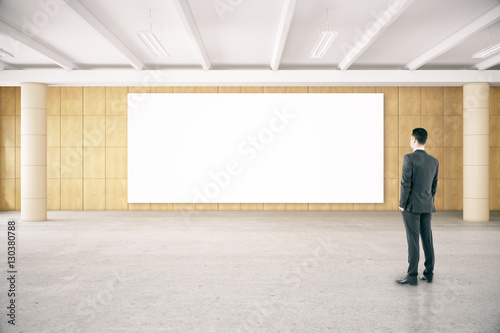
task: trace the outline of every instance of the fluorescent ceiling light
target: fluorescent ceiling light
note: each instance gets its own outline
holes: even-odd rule
[[[137,34],[139,37],[146,45],[157,57],[164,58],[169,57],[168,53],[152,31],[150,30],[146,30],[144,31],[138,31]]]
[[[338,32],[334,31],[322,31],[318,40],[309,57],[312,58],[323,58],[327,51],[338,34]]]
[[[472,58],[486,58],[495,53],[499,51],[500,51],[500,42],[498,42],[485,48],[479,51],[472,55]]]
[[[0,57],[8,56],[13,57],[15,57],[12,54],[8,52],[1,48],[0,49]]]

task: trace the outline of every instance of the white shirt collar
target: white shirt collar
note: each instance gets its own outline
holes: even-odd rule
[[[418,147],[414,149],[414,153],[416,150],[424,150],[425,152],[425,148],[423,147]]]

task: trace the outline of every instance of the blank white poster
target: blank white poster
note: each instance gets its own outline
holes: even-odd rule
[[[128,94],[128,202],[135,203],[382,203],[384,196],[384,139],[383,94]]]

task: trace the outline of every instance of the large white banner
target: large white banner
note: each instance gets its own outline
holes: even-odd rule
[[[383,94],[128,94],[128,203],[376,203],[382,203],[384,196],[384,139]]]

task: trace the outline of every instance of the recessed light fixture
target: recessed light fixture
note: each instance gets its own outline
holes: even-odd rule
[[[472,55],[472,58],[486,58],[495,53],[500,51],[500,42],[498,42],[485,48],[479,51]]]
[[[152,9],[149,10],[150,29],[146,30],[138,31],[137,34],[138,36],[143,42],[151,51],[157,57],[161,58],[165,58],[169,57],[169,55],[164,47],[156,36],[153,31],[152,22]]]
[[[158,57],[162,58],[169,57],[169,55],[152,30],[146,30],[144,31],[138,31],[137,34],[138,36],[151,51]]]
[[[320,31],[320,35],[319,38],[310,54],[309,58],[323,58],[331,45],[338,34],[338,32],[329,30],[328,15],[328,9],[326,9],[326,21],[327,29]]]
[[[14,57],[14,55],[6,51],[2,48],[0,48],[0,57],[11,56],[9,57]]]

